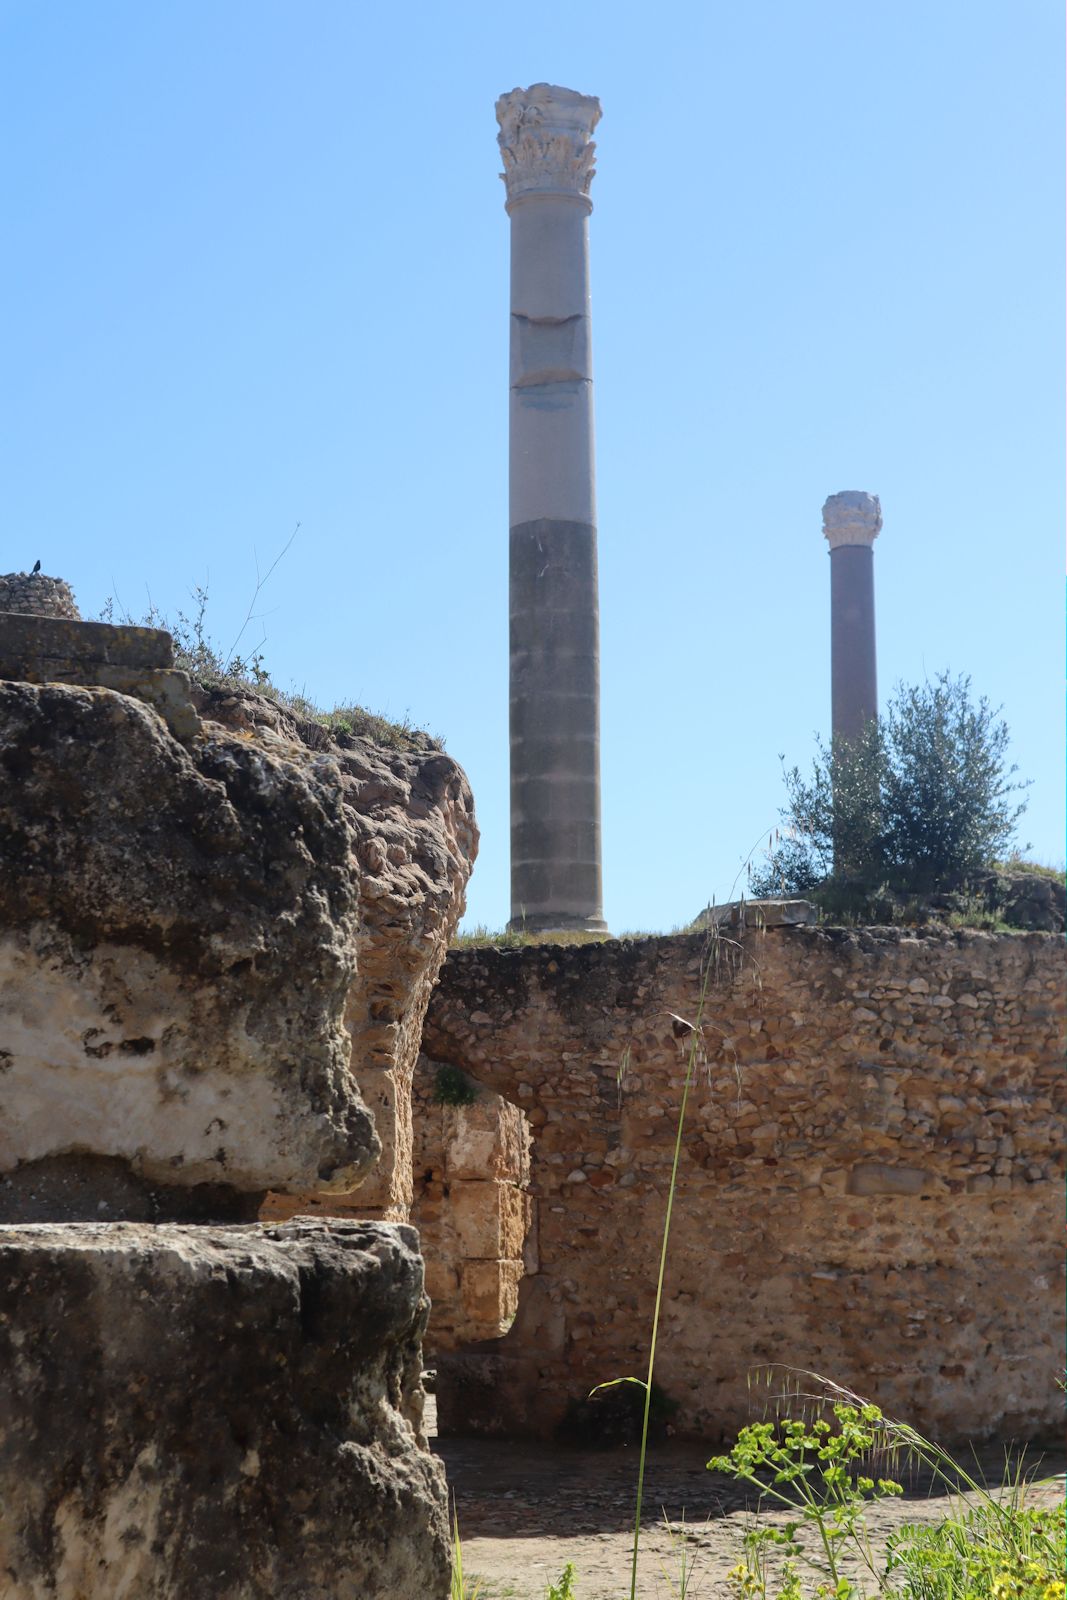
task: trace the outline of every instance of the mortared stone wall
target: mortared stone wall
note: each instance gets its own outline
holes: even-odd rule
[[[1064,942],[1060,935],[795,927],[740,932],[737,939],[684,936],[580,946],[451,951],[431,1002],[422,1043],[431,1063],[451,1063],[524,1112],[531,1130],[530,1219],[516,1319],[503,1337],[438,1357],[441,1430],[548,1435],[597,1382],[644,1371],[677,1114],[689,1050],[696,1040],[695,1080],[684,1131],[657,1369],[680,1431],[716,1440],[751,1419],[750,1373],[773,1362],[813,1370],[850,1387],[945,1441],[1006,1435],[1039,1439],[1059,1426],[1064,1304],[1062,1281]]]

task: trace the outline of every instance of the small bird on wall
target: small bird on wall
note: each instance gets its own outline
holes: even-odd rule
[[[41,563],[39,558],[32,569],[31,575],[34,575],[40,572],[41,568]]]

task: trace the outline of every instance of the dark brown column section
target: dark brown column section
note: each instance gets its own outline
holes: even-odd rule
[[[877,682],[874,605],[873,550],[870,546],[843,546],[831,551],[831,627],[832,733],[851,739],[859,736],[867,722],[877,717]]]
[[[510,534],[510,683],[512,926],[535,931],[565,928],[603,929],[600,820],[598,619],[596,533],[592,525],[540,519],[513,527]]]

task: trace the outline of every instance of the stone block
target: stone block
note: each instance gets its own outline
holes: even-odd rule
[[[705,908],[691,924],[694,930],[714,927],[755,930],[766,928],[797,926],[817,923],[818,912],[812,903],[799,899],[754,899],[730,902]]]
[[[483,1337],[502,1332],[515,1316],[518,1303],[518,1288],[523,1275],[522,1263],[511,1260],[468,1260],[460,1263],[461,1304],[465,1317],[470,1324],[485,1330]]]
[[[534,1437],[551,1438],[566,1409],[568,1397],[561,1383],[546,1386],[541,1377],[537,1357],[527,1354],[525,1359],[485,1351],[437,1352],[437,1409],[439,1434],[448,1437]],[[584,1398],[590,1385],[576,1386],[574,1398]]]
[[[451,1184],[450,1206],[458,1253],[461,1257],[475,1259],[522,1258],[525,1233],[525,1213],[523,1192],[511,1184],[491,1180],[486,1182],[462,1181]]]
[[[853,1166],[849,1174],[846,1189],[847,1194],[865,1196],[888,1195],[902,1196],[919,1194],[933,1185],[930,1175],[924,1170],[903,1165],[890,1165],[872,1162],[861,1162]]]
[[[528,1138],[523,1113],[515,1106],[495,1095],[484,1093],[470,1106],[446,1107],[443,1130],[446,1153],[446,1168],[449,1179],[478,1180],[493,1178],[521,1183],[528,1173]]]
[[[75,621],[53,617],[0,612],[0,662],[23,661],[72,666],[75,662],[101,664],[132,668],[172,668],[174,660],[173,638],[167,631],[130,625]],[[18,675],[0,672],[0,677]]]
[[[421,1436],[420,1338],[426,1311],[415,1230],[366,1224],[303,1222],[273,1228],[147,1227],[128,1224],[0,1229],[0,1412],[6,1421],[0,1459],[0,1542],[5,1600],[43,1600],[43,1596],[146,1600],[312,1600],[446,1600],[450,1588],[445,1474]]]
[[[412,1111],[409,1079],[402,1069],[384,1070],[367,1066],[359,1075],[360,1092],[374,1120],[375,1128],[382,1145],[381,1157],[358,1189],[358,1200],[362,1206],[400,1206],[406,1212],[412,1201]]]
[[[176,739],[189,740],[202,730],[200,719],[192,703],[190,677],[183,671],[109,666],[98,669],[95,680],[99,685],[136,698],[151,706],[162,718]]]
[[[443,1302],[451,1302],[459,1287],[459,1273],[457,1268],[439,1259],[426,1255],[425,1260],[425,1283],[426,1291],[434,1307]]]

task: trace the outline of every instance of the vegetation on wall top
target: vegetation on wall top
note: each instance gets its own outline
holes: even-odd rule
[[[252,606],[233,645],[226,650],[209,633],[206,619],[209,597],[207,586],[197,585],[191,590],[192,614],[179,609],[170,615],[151,601],[141,617],[135,617],[113,597],[107,600],[98,619],[105,622],[119,622],[166,630],[174,639],[175,666],[206,687],[252,691],[269,699],[294,716],[326,727],[333,735],[366,738],[381,746],[401,750],[443,749],[443,740],[416,727],[406,716],[398,720],[388,718],[350,701],[339,701],[330,710],[320,706],[300,690],[284,690],[273,681],[260,645],[249,650],[241,650],[241,640],[252,615]],[[265,580],[257,584],[256,595]]]
[[[857,909],[880,896],[919,896],[970,888],[1013,851],[1016,826],[1026,806],[1018,797],[1028,784],[1015,778],[1017,768],[1007,762],[1008,729],[986,697],[973,700],[969,678],[943,673],[921,686],[898,685],[880,721],[871,721],[857,740],[834,739],[829,749],[819,741],[809,779],[795,766],[784,771],[787,803],[781,814],[785,823],[761,868],[749,869],[749,891],[753,896],[802,895],[838,909],[853,902]]]

